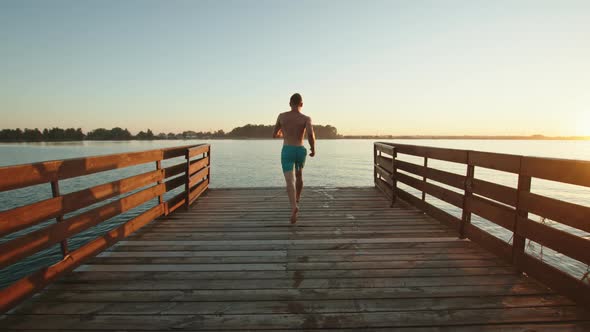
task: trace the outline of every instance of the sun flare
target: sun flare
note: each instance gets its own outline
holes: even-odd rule
[[[580,114],[575,119],[574,127],[575,129],[575,135],[582,136],[590,136],[590,111],[586,112],[584,112]]]

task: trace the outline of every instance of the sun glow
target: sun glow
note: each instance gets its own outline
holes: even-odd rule
[[[586,112],[584,112],[579,114],[575,119],[574,121],[575,121],[574,125],[575,135],[582,136],[590,136],[590,111]]]

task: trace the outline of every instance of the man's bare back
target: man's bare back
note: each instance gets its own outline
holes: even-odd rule
[[[315,136],[312,125],[311,118],[301,113],[301,109],[303,106],[302,97],[298,94],[294,94],[291,98],[290,103],[291,111],[280,113],[277,119],[273,133],[273,138],[283,137],[283,147],[281,153],[281,163],[286,182],[288,195],[292,210],[291,219],[291,223],[295,223],[297,219],[297,214],[299,210],[298,204],[303,187],[303,169],[305,162],[307,151],[303,144],[304,138],[306,131],[311,150],[310,157],[315,156]]]
[[[306,131],[310,132],[314,131],[311,124],[311,118],[305,115],[298,111],[294,110],[286,112],[280,114],[277,120],[277,122],[280,127],[283,139],[284,145],[302,146],[304,143],[304,135]]]

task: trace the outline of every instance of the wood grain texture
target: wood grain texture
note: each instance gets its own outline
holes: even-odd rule
[[[553,262],[536,261],[524,254],[526,240],[537,242],[583,263],[589,263],[587,236],[570,230],[566,227],[552,227],[529,220],[529,213],[586,232],[590,231],[588,220],[590,207],[537,194],[531,192],[531,184],[536,178],[581,186],[590,187],[590,161],[544,158],[476,151],[448,149],[390,143],[375,143],[375,147],[387,144],[394,149],[392,164],[397,168],[391,182],[376,178],[375,183],[387,198],[399,196],[425,213],[448,225],[454,224],[454,217],[425,201],[425,193],[461,208],[462,215],[459,228],[460,237],[470,239],[507,261],[511,261],[516,271],[521,272],[528,268],[534,276],[573,299],[589,298],[590,285],[586,282],[579,283],[573,276],[560,270],[560,265]],[[517,174],[518,178],[517,188],[475,178],[476,167]],[[445,160],[467,165],[467,175],[461,179],[428,167],[427,158]],[[472,214],[492,222],[512,232],[512,240],[507,243],[491,234],[485,229],[470,225]],[[429,178],[428,173],[439,177],[441,183],[456,187],[463,182],[463,195],[441,188],[435,184],[426,183]],[[396,159],[396,153],[425,157],[423,166]],[[422,200],[396,187],[397,180],[422,192]],[[460,198],[464,199],[461,205],[457,204]],[[587,278],[587,273],[582,276],[582,281]]]
[[[395,149],[398,154],[405,154],[428,158],[459,163],[467,163],[468,159],[467,154],[467,150],[450,149],[446,148],[433,147],[412,145],[400,144],[393,144],[389,143],[391,147]]]
[[[538,215],[564,224],[590,233],[590,207],[551,198],[528,192],[521,192],[519,196],[519,204],[524,210]]]
[[[155,182],[163,178],[163,174],[161,170],[152,171],[97,186],[79,191],[48,199],[24,206],[9,210],[0,212],[0,236],[4,235],[29,227],[38,223],[82,208],[142,187]]]
[[[396,167],[400,170],[417,175],[422,176],[435,181],[439,182],[461,189],[465,188],[464,187],[465,176],[449,172],[423,166],[407,162],[400,160],[396,160]]]
[[[188,150],[188,154],[189,158],[209,152],[210,146],[207,144],[202,144],[202,145],[191,147]]]
[[[32,232],[7,242],[0,244],[0,269],[14,263],[23,258],[35,253],[85,230],[102,222],[136,207],[165,192],[165,186],[162,184],[147,188],[116,201],[95,208],[60,222]]]
[[[184,154],[186,150],[193,145],[144,151],[97,156],[41,162],[30,164],[0,167],[0,191],[4,191],[64,179],[132,166],[180,156]]]
[[[538,178],[583,186],[590,187],[590,161],[545,158],[531,157],[523,157],[521,169],[522,174]]]
[[[385,331],[396,329],[411,331],[492,331],[500,327],[508,331],[582,330],[590,325],[588,313],[569,300],[531,279],[514,272],[508,261],[500,259],[471,241],[458,239],[456,228],[449,228],[400,200],[390,209],[390,201],[376,188],[306,188],[300,204],[301,209],[297,225],[290,225],[288,202],[283,188],[206,189],[188,211],[180,210],[171,215],[161,217],[79,267],[34,298],[21,305],[0,320],[2,331],[53,330],[91,330],[95,331],[236,330],[302,331],[319,329]],[[391,192],[391,185],[382,183]]]

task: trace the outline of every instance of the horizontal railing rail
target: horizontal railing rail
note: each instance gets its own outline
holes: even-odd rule
[[[586,232],[590,232],[590,207],[545,196],[531,192],[531,180],[535,178],[586,187],[590,187],[590,161],[585,161],[532,157],[515,155],[378,142],[374,144],[374,182],[391,200],[392,206],[398,197],[420,209],[425,213],[455,229],[461,238],[468,238],[512,264],[518,271],[523,272],[559,292],[584,305],[590,305],[590,285],[587,280],[580,279],[526,252],[525,247],[526,240],[533,241],[580,262],[584,264],[590,264],[590,239],[531,219],[529,213]],[[493,182],[475,178],[475,167],[511,173],[517,175],[518,183],[516,188]],[[507,242],[470,223],[472,215],[476,215],[503,228],[512,234],[512,241]],[[464,175],[433,168],[427,164],[430,159],[466,165]],[[460,209],[461,219],[425,200],[426,194]],[[399,159],[402,155],[424,158],[422,165]],[[399,187],[400,182],[422,193],[421,198]],[[435,183],[444,184],[450,188]]]
[[[0,192],[40,185],[50,185],[53,197],[0,212],[0,238],[9,239],[0,243],[0,269],[8,267],[46,249],[60,244],[62,259],[51,266],[46,266],[0,290],[0,312],[5,312],[29,296],[37,292],[62,275],[76,268],[85,260],[94,256],[160,216],[168,215],[182,206],[187,208],[207,189],[210,181],[210,144],[201,144],[136,152],[42,162],[12,166],[0,167]],[[60,180],[83,177],[96,173],[154,163],[155,169],[121,179],[65,194],[60,194]],[[157,203],[138,215],[130,218],[117,227],[73,250],[68,247],[68,240],[84,231],[135,208],[148,204],[157,199]],[[162,161],[184,157],[179,163],[163,168]],[[174,190],[181,192],[166,200],[163,195]]]

